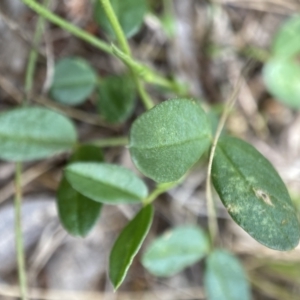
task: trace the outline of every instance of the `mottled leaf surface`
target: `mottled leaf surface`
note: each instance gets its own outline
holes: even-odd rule
[[[148,205],[143,208],[140,211],[127,225],[120,234],[113,246],[110,256],[109,263],[109,276],[112,283],[115,289],[116,290],[122,283],[134,258],[139,250],[149,230],[152,223],[153,215],[153,209],[151,205]]]
[[[287,190],[283,182],[274,168],[267,159],[258,152],[254,147],[243,141],[235,138],[223,137],[219,141],[213,161],[212,172],[212,181],[223,203],[234,220],[257,241],[272,249],[284,251],[293,249],[298,245],[300,233],[299,230],[299,223],[293,206]]]
[[[131,37],[138,32],[142,24],[144,16],[147,11],[147,0],[110,0],[111,4],[117,17],[120,24],[127,38]],[[114,32],[107,17],[99,0],[95,1],[95,8],[94,13],[95,19],[104,31],[108,34],[113,37],[115,36]]]
[[[69,182],[75,190],[95,201],[102,203],[113,204],[128,203],[141,202],[148,194],[147,188],[143,181],[139,178],[131,171],[121,166],[103,163],[72,163],[65,170],[65,174]]]
[[[129,147],[132,159],[137,168],[145,175],[158,182],[170,182],[179,180],[199,159],[204,152],[208,149],[211,139],[211,134],[210,125],[206,115],[198,103],[185,99],[177,99],[163,102],[142,115],[133,123],[130,134],[130,143]]]
[[[99,217],[102,205],[101,203],[94,201],[78,192],[71,186],[64,176],[61,181],[57,193],[57,207],[60,220],[63,226],[71,235],[84,237],[88,234],[95,224]],[[82,162],[103,162],[103,154],[100,148],[92,145],[83,145],[78,147],[70,159],[71,162],[81,161]]]
[[[58,153],[71,150],[76,143],[77,135],[74,127],[70,120],[62,115],[48,109],[37,107],[26,107],[12,110],[0,114],[0,159],[15,161],[27,161],[40,159],[48,157]]]
[[[203,258],[209,252],[209,242],[205,233],[197,226],[188,225],[175,228],[166,232],[161,236],[155,239],[146,250],[142,258],[142,264],[150,273],[156,276],[167,277],[171,276],[179,272]]]
[[[136,93],[133,85],[132,78],[127,75],[121,76],[111,76],[103,79],[99,85],[98,97],[98,101],[97,101],[99,112],[104,119],[110,123],[120,123],[125,121],[132,113],[135,106]]]
[[[93,91],[96,85],[97,81],[97,76],[95,72],[88,62],[83,59],[76,57],[69,58],[65,58],[61,60],[57,63],[55,67],[53,80],[50,92],[52,97],[57,101],[64,104],[71,105],[77,105],[83,103],[90,95]]]
[[[222,250],[216,250],[207,257],[206,263],[206,268],[204,278],[204,284],[208,300],[250,300],[251,296],[250,287],[249,287],[245,272],[242,266],[236,257],[226,251]]]
[[[275,57],[269,60],[265,65],[263,71],[264,80],[268,89],[279,101],[292,108],[300,109],[300,62],[297,58],[293,58],[277,57]]]

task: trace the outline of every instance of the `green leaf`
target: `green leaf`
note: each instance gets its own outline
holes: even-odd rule
[[[295,55],[300,53],[300,41],[299,37],[300,27],[300,16],[296,15],[288,20],[278,31],[275,37],[274,42],[272,47],[272,51],[276,56],[285,57],[291,57]]]
[[[109,276],[115,290],[121,285],[123,281],[134,258],[138,252],[144,240],[147,235],[149,230],[152,223],[153,215],[153,209],[151,205],[148,205],[143,208],[140,211],[126,226],[121,233],[114,244],[110,255],[109,264]]]
[[[297,58],[274,57],[265,64],[263,71],[264,80],[268,89],[279,101],[292,108],[296,109],[300,109],[300,62]]]
[[[50,92],[53,98],[57,101],[64,104],[71,105],[77,105],[83,103],[91,94],[96,86],[97,80],[97,75],[88,62],[80,58],[74,57],[72,58],[65,58],[61,60],[56,64],[55,69],[54,76]]]
[[[99,217],[102,205],[101,203],[96,202],[85,196],[76,191],[68,182],[64,176],[61,182],[58,189],[57,194],[57,203],[60,221],[69,234],[75,236],[79,236],[84,237],[88,234],[95,224]]]
[[[204,285],[206,290],[207,298],[210,300],[251,300],[251,295],[250,288],[248,284],[247,278],[242,266],[236,257],[226,251],[222,250],[216,250],[208,256],[206,263],[206,268],[204,278]]]
[[[45,158],[61,152],[68,151],[75,145],[77,137],[75,129],[71,121],[62,115],[50,110],[38,107],[27,107],[25,108],[20,108],[5,112],[0,114],[0,159],[15,161],[27,161]]]
[[[102,205],[102,204],[91,200],[90,198],[86,197],[75,190],[68,182],[65,177],[63,177],[57,192],[57,204],[60,221],[70,235],[84,237],[88,234],[95,224],[99,217]],[[77,161],[90,161],[99,162],[103,161],[103,156],[102,152],[99,148],[92,145],[83,145],[78,148],[72,156],[70,160],[74,162]]]
[[[245,142],[235,138],[224,137],[219,140],[213,162],[212,171],[212,177],[213,183],[223,203],[234,220],[257,241],[270,248],[283,251],[295,248],[298,244],[300,235],[299,224],[296,214],[287,190],[283,182],[274,168],[267,159],[262,156],[255,148]]]
[[[208,149],[211,141],[211,132],[209,122],[203,110],[197,103],[184,99],[177,99],[163,102],[139,117],[133,124],[130,134],[130,143],[129,147],[132,159],[137,168],[145,175],[158,182],[170,182],[179,180],[199,159],[204,152]]]
[[[131,203],[139,202],[146,197],[148,193],[147,188],[143,181],[139,178],[131,171],[120,166],[103,163],[74,163],[66,167],[65,172],[67,179],[74,189],[93,200],[98,202],[110,204]]]
[[[203,258],[209,252],[209,242],[207,237],[203,231],[199,227],[193,226],[181,226],[166,232],[161,236],[154,240],[147,249],[142,258],[142,264],[149,272],[156,276],[169,277],[179,272]]]
[[[144,16],[148,9],[146,0],[110,0],[111,4],[122,28],[127,38],[131,37],[139,31],[143,22]],[[107,17],[99,0],[95,1],[94,17],[97,22],[106,33],[115,38],[114,32]]]
[[[82,145],[76,149],[76,150],[73,154],[70,159],[70,162],[100,162],[104,161],[104,158],[102,150],[97,146],[86,144],[84,145]]]
[[[98,108],[100,113],[108,122],[113,123],[120,123],[127,120],[128,117],[132,114],[135,104],[136,95],[133,83],[131,77],[124,75],[122,76],[113,76],[106,78],[100,83],[99,88]]]

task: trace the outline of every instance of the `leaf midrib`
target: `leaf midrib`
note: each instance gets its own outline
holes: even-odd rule
[[[116,186],[106,182],[94,180],[96,179],[93,177],[87,176],[83,176],[78,173],[74,171],[67,170],[67,172],[72,173],[72,174],[82,178],[83,177],[88,180],[90,180],[94,182],[99,184],[100,183],[109,187],[109,188],[116,189],[120,191],[126,195],[132,197],[134,197],[136,199],[141,200],[140,196],[133,194],[132,194],[126,190],[123,189],[118,186]],[[71,184],[73,188],[77,191],[78,191],[75,187]],[[82,192],[78,192],[80,193],[84,195]],[[87,197],[89,198],[90,197],[86,196]]]
[[[178,142],[170,144],[166,144],[158,146],[153,146],[155,147],[150,146],[146,147],[134,146],[129,146],[130,149],[134,149],[133,148],[141,150],[152,150],[164,148],[168,148],[176,146],[182,146],[180,145],[191,143],[197,141],[197,142],[201,141],[205,139],[209,140],[210,135],[205,135],[203,136],[190,139],[183,140],[182,142]]]
[[[24,142],[32,143],[43,144],[47,145],[52,144],[66,146],[72,146],[76,143],[74,142],[68,142],[49,139],[47,140],[29,137],[24,136],[12,135],[8,135],[1,133],[0,134],[0,138],[6,139],[11,141]]]

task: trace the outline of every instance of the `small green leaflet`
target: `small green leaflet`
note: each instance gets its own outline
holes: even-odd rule
[[[112,123],[120,123],[126,121],[127,119],[132,113],[135,106],[136,92],[131,77],[127,75],[121,76],[111,76],[104,79],[99,83],[98,99],[97,101],[99,112],[104,118],[107,122]]]
[[[199,159],[208,148],[211,142],[211,131],[209,122],[206,115],[200,106],[195,102],[185,99],[167,100],[156,106],[142,115],[133,123],[130,133],[130,142],[129,147],[132,159],[137,168],[145,175],[160,183],[176,181],[180,179]]]
[[[71,121],[62,115],[47,109],[39,107],[26,107],[12,110],[0,114],[0,159],[12,161],[28,161],[46,158],[58,153],[71,150],[75,145],[77,139],[77,135],[74,127]]]
[[[142,264],[150,273],[156,276],[167,277],[171,276],[202,259],[209,251],[209,241],[205,233],[197,226],[186,225],[172,229],[166,232],[161,236],[155,239],[146,250],[142,258]]]
[[[206,268],[204,276],[204,284],[208,300],[251,300],[251,295],[250,288],[248,284],[247,278],[242,266],[236,257],[226,251],[222,250],[216,250],[207,257],[206,263]]]
[[[127,38],[129,38],[138,32],[141,27],[143,20],[148,8],[146,0],[109,0],[112,6],[120,24]],[[115,38],[115,34],[105,13],[102,6],[100,0],[96,0],[95,2],[94,17],[97,22],[106,33]]]
[[[91,94],[96,87],[97,79],[97,75],[88,62],[83,59],[76,57],[69,57],[60,60],[56,65],[55,68],[53,80],[50,92],[52,97],[57,101],[64,104],[71,105],[78,105],[84,102]]]
[[[152,223],[153,215],[153,209],[151,205],[148,205],[143,208],[140,211],[126,226],[121,233],[114,244],[110,255],[109,264],[109,277],[116,291],[122,283],[134,258],[138,252],[144,240],[147,235],[149,230]]]
[[[263,74],[264,80],[267,87],[271,94],[276,97],[279,101],[292,108],[296,109],[300,109],[300,63],[297,58],[292,58],[280,57],[276,56],[271,59],[264,65]]]
[[[213,162],[212,171],[212,179],[214,186],[227,210],[234,220],[239,225],[255,239],[264,245],[272,249],[284,251],[293,249],[298,245],[300,236],[299,223],[292,203],[287,190],[283,182],[274,168],[267,159],[262,156],[254,147],[243,141],[235,138],[224,137],[219,140]]]
[[[131,171],[123,167],[116,165],[104,163],[72,163],[65,170],[66,177],[72,187],[80,193],[93,200],[102,203],[110,204],[131,203],[140,203],[148,194],[147,188],[143,181],[139,178]]]
[[[275,56],[286,57],[292,57],[300,53],[300,41],[299,37],[300,27],[300,15],[295,15],[286,22],[283,25],[277,32],[272,46],[272,52]]]
[[[94,201],[76,191],[68,182],[64,176],[60,183],[57,193],[57,205],[59,217],[62,224],[70,235],[85,237],[91,230],[98,219],[101,211],[102,204]],[[103,155],[100,148],[92,145],[83,145],[78,147],[70,159],[71,162],[82,161],[90,161],[99,162],[103,161]]]
[[[91,200],[90,198],[86,197],[78,192],[74,189],[72,187],[64,177],[63,178],[57,192],[57,203],[59,215],[60,220],[63,226],[71,235],[76,236],[84,237],[88,234],[95,224],[99,217],[102,205],[102,204]]]

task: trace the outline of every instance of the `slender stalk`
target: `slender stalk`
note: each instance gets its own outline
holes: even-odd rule
[[[101,139],[97,140],[93,140],[88,142],[85,143],[87,144],[91,144],[100,147],[111,147],[124,146],[128,145],[129,142],[128,137],[124,136],[125,137],[117,137]]]
[[[125,53],[126,54],[130,56],[131,54],[130,48],[126,38],[120,24],[112,6],[110,2],[110,0],[98,0],[100,1],[102,5],[106,15],[113,29],[117,39],[121,48]]]
[[[125,35],[118,20],[113,8],[111,5],[110,0],[99,0],[103,7],[105,13],[114,31],[119,44],[122,50],[127,56],[131,57],[131,53],[130,48]],[[150,97],[146,91],[144,85],[138,77],[138,75],[136,72],[135,68],[131,65],[127,65],[131,71],[133,79],[136,85],[139,94],[144,105],[146,109],[151,109],[154,105],[151,98]]]
[[[33,40],[33,47],[32,47],[30,52],[26,71],[25,80],[25,104],[27,104],[30,102],[32,87],[33,89],[33,80],[36,67],[36,65],[38,57],[38,52],[37,50],[41,40],[44,28],[45,20],[43,17],[39,16],[36,27]],[[46,8],[49,4],[51,0],[46,0],[45,3]]]
[[[234,89],[228,99],[227,99],[225,107],[220,120],[213,140],[211,149],[209,157],[208,170],[207,168],[206,191],[206,195],[208,215],[208,227],[212,245],[214,244],[219,235],[217,220],[216,213],[213,196],[212,194],[211,179],[212,164],[216,149],[219,138],[224,127],[230,112],[235,104],[238,94],[243,83],[243,73],[247,72],[251,65],[252,61],[249,61],[242,72]]]
[[[155,190],[153,190],[149,196],[143,201],[144,206],[145,206],[152,203],[158,196],[176,186],[182,181],[180,180],[181,181],[172,182],[168,183],[158,184]]]
[[[22,232],[21,215],[22,190],[21,176],[22,170],[22,163],[16,163],[15,182],[15,190],[16,188],[14,205],[15,213],[15,235],[16,249],[18,268],[19,283],[20,287],[21,297],[22,300],[28,300],[27,293],[27,281],[25,267],[25,257],[24,252]]]
[[[110,45],[100,40],[94,36],[66,21],[53,13],[44,7],[33,0],[21,0],[21,1],[41,16],[63,29],[69,32],[75,36],[85,41],[99,49],[107,53],[113,54]]]

